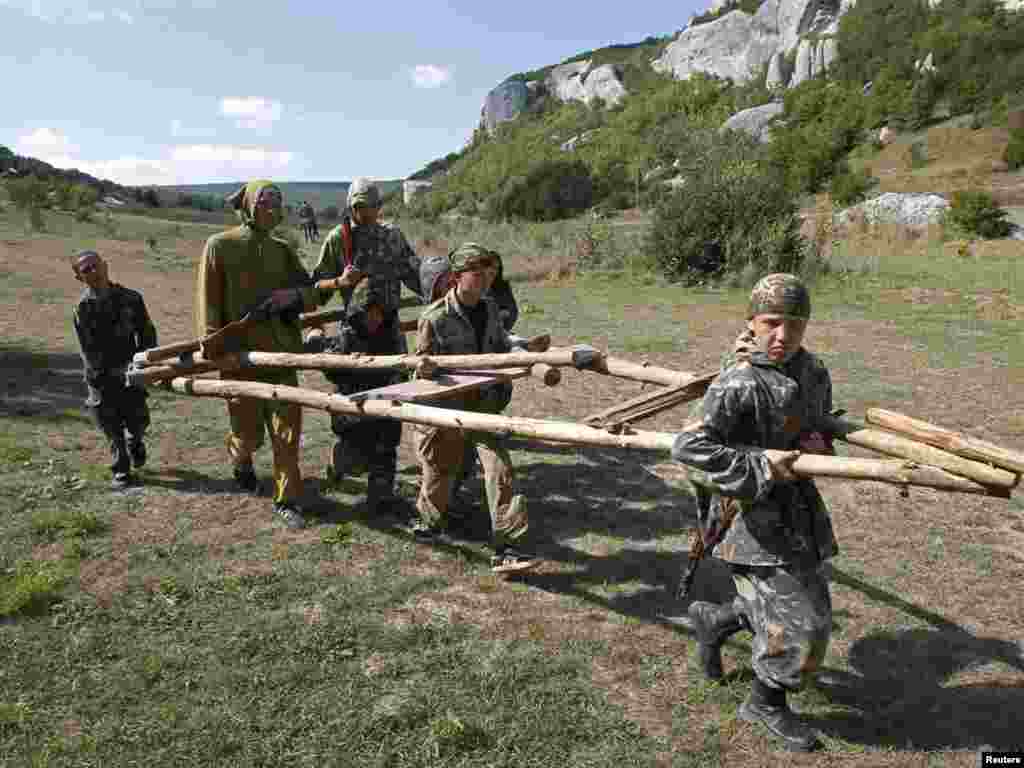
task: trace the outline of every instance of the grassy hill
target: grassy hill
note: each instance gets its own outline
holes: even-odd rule
[[[287,205],[298,205],[304,200],[308,201],[318,212],[330,206],[344,207],[350,181],[326,181],[324,182],[278,182]],[[161,186],[156,188],[161,200],[173,205],[182,194],[199,195],[209,195],[221,199],[237,190],[242,182]],[[378,182],[384,196],[401,189],[402,180],[383,180]]]
[[[418,198],[416,213],[432,217],[450,211],[490,218],[559,218],[595,205],[613,209],[653,207],[669,193],[666,177],[699,175],[735,148],[716,134],[726,119],[740,110],[783,98],[785,110],[776,124],[773,143],[743,156],[765,171],[785,178],[790,194],[799,199],[827,190],[834,179],[847,182],[851,151],[868,146],[882,124],[906,133],[920,132],[948,119],[962,117],[974,128],[1006,129],[1009,112],[1024,107],[1024,11],[1007,11],[995,0],[947,0],[935,7],[882,0],[862,0],[842,18],[838,35],[839,55],[826,80],[820,76],[782,94],[767,91],[760,76],[745,84],[698,75],[682,82],[654,73],[648,65],[668,40],[654,37],[639,43],[583,52],[565,61],[585,58],[622,65],[629,97],[619,106],[605,109],[548,99],[541,107],[500,126],[493,136],[479,129],[468,148],[432,162],[414,176],[435,178],[435,190]],[[932,53],[936,71],[920,74],[913,63]],[[509,77],[526,81],[542,79],[551,66]],[[574,137],[578,140],[570,152],[561,148]],[[569,178],[574,194],[564,192]]]

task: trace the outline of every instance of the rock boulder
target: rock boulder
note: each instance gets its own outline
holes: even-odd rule
[[[746,133],[764,144],[769,140],[769,127],[771,122],[784,111],[784,104],[774,102],[760,106],[741,111],[730,117],[720,128],[720,132],[731,130]]]

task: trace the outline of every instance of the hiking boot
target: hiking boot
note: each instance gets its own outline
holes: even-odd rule
[[[256,494],[261,490],[261,485],[253,467],[251,463],[235,465],[233,473],[235,482],[240,491]]]
[[[129,445],[129,452],[132,465],[137,469],[142,467],[146,464],[147,458],[147,453],[145,444],[140,441]]]
[[[112,490],[124,490],[132,486],[134,482],[133,476],[128,472],[118,472],[113,475],[111,483]]]
[[[539,566],[541,562],[539,558],[510,546],[497,551],[491,559],[491,572],[499,574],[507,574],[524,572],[532,570]]]
[[[780,739],[784,750],[796,752],[811,752],[818,746],[817,734],[809,727],[787,706],[785,690],[771,688],[755,677],[752,687],[751,693],[738,710],[738,717],[744,721],[763,724],[772,735]]]
[[[688,614],[692,621],[697,636],[699,659],[703,673],[709,680],[720,680],[724,675],[721,656],[721,648],[727,638],[743,628],[742,618],[734,611],[732,604],[719,605],[696,600],[688,609]]]
[[[298,507],[294,503],[288,502],[284,503],[275,503],[273,509],[273,514],[283,522],[290,529],[294,530],[306,527],[306,522]]]
[[[440,526],[434,526],[428,525],[420,516],[415,516],[411,522],[411,526],[413,537],[417,542],[427,544],[444,543],[448,540],[444,528]]]

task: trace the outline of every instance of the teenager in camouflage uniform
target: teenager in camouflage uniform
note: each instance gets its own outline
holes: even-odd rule
[[[254,311],[265,318],[235,341],[241,350],[300,353],[303,349],[298,315],[316,306],[318,296],[292,245],[272,233],[282,219],[282,196],[279,188],[267,180],[252,181],[229,198],[243,224],[208,239],[197,272],[196,318],[198,335],[208,335]],[[301,492],[302,481],[298,463],[302,423],[301,406],[289,403],[272,402],[251,398],[241,398],[227,401],[231,430],[226,441],[236,480],[242,489],[254,492],[261,487],[253,469],[252,455],[264,442],[264,430],[270,433],[274,465],[274,513],[290,528],[301,528],[306,524],[296,501]],[[298,386],[296,371],[283,369],[245,368],[221,372],[221,378]]]
[[[146,389],[126,384],[125,373],[135,354],[157,345],[157,334],[141,294],[109,280],[107,263],[94,251],[85,249],[72,258],[72,265],[76,279],[86,285],[74,310],[74,326],[79,341],[88,393],[86,405],[95,421],[110,443],[112,482],[114,488],[125,488],[133,482],[131,467],[141,468],[146,462],[145,432],[150,423]]]
[[[689,611],[698,635],[700,659],[707,677],[722,677],[720,649],[727,636],[745,627],[753,633],[752,660],[756,677],[738,715],[744,720],[763,723],[789,750],[806,751],[816,747],[816,735],[786,705],[787,692],[800,690],[823,660],[831,632],[831,601],[823,563],[838,552],[829,516],[813,481],[795,476],[790,467],[801,452],[831,453],[831,445],[824,437],[824,418],[832,408],[831,381],[823,362],[801,346],[810,312],[808,289],[793,275],[774,274],[762,278],[752,291],[747,332],[739,338],[732,358],[705,395],[701,427],[677,435],[672,456],[701,472],[705,488],[698,495],[699,529],[708,550],[731,567],[738,594],[731,604],[692,603]]]
[[[495,554],[492,560],[492,570],[498,573],[523,571],[536,567],[540,562],[525,550],[529,524],[524,497],[513,494],[511,459],[504,439],[495,435],[438,427],[418,427],[417,453],[422,467],[422,483],[417,502],[418,520],[413,530],[419,540],[430,541],[442,535],[448,524],[447,516],[453,483],[460,476],[467,443],[474,447],[483,466]],[[415,350],[416,355],[472,354],[506,352],[512,349],[507,332],[502,325],[497,304],[485,296],[497,273],[497,255],[476,243],[465,243],[450,254],[450,264],[456,284],[423,312],[419,321]],[[438,406],[488,413],[501,413],[511,400],[512,384],[505,382],[486,386],[462,396],[439,401]]]
[[[336,337],[317,341],[322,332],[311,332],[307,349],[323,348],[336,353],[398,354],[409,351],[404,334],[400,331],[399,312],[402,283],[416,294],[421,295],[419,259],[398,228],[377,223],[382,201],[378,187],[365,179],[356,179],[349,188],[347,220],[332,230],[325,239],[313,276],[316,281],[334,279],[347,308],[347,318],[341,322]],[[331,420],[336,439],[328,472],[329,479],[336,483],[348,475],[368,470],[367,503],[371,511],[393,502],[397,454],[402,432],[402,422],[388,419],[367,419],[332,413]],[[392,371],[362,372],[340,371],[326,374],[340,394],[349,394],[395,383],[401,380],[401,373]],[[321,304],[329,301],[335,290],[321,292]]]
[[[450,528],[471,536],[490,536],[489,521],[475,516],[469,504],[459,501],[462,489],[474,477],[477,461],[477,454],[473,444],[467,443],[460,475],[454,479],[450,500],[448,523]],[[453,276],[448,255],[435,254],[424,257],[421,264],[420,281],[427,303],[431,303],[443,297],[451,286]],[[518,307],[510,285],[503,275],[503,264],[499,253],[492,251],[492,255],[497,259],[497,272],[494,282],[485,295],[497,303],[501,325],[510,333],[518,317]],[[513,344],[518,342],[518,337],[509,336]]]

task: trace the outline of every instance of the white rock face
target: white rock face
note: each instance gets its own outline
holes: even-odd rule
[[[765,0],[754,15],[733,11],[712,22],[691,27],[683,31],[651,65],[658,71],[672,73],[677,79],[685,79],[698,70],[738,81],[748,79],[776,55],[791,50],[801,44],[801,37],[813,33],[821,36],[834,34],[838,28],[838,18],[853,5],[852,0]],[[807,42],[806,62],[798,83],[833,61],[836,52],[825,47],[819,52],[817,46]]]
[[[788,87],[794,87],[809,79],[813,76],[813,64],[814,52],[813,43],[807,39],[801,41],[797,50],[795,65],[793,74]]]
[[[771,103],[741,111],[732,116],[720,127],[720,132],[731,130],[745,132],[763,143],[769,141],[769,123],[784,111],[784,105],[780,103]]]
[[[785,87],[788,80],[783,72],[783,61],[782,54],[777,52],[771,58],[769,62],[766,79],[766,87],[770,89]]]
[[[835,38],[829,37],[822,41],[821,47],[824,71],[827,71],[835,60],[838,52],[838,45]]]
[[[572,62],[554,67],[545,81],[549,92],[562,101],[580,101],[586,103],[597,96],[609,105],[617,104],[628,94],[622,82],[620,70],[614,64],[607,64],[591,69],[592,60]]]
[[[849,224],[856,212],[861,212],[868,223],[893,223],[911,226],[921,226],[939,222],[943,214],[950,206],[949,202],[941,195],[922,193],[886,193],[842,211],[838,215],[838,223]]]
[[[415,196],[432,188],[433,182],[422,180],[405,180],[403,183],[403,203],[408,206]]]

